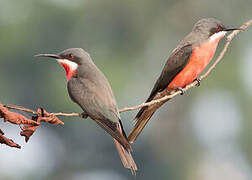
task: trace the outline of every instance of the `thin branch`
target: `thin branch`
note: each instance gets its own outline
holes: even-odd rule
[[[216,66],[221,60],[226,52],[230,44],[232,39],[242,31],[243,30],[236,30],[227,36],[225,45],[224,46],[222,50],[216,60],[209,68],[199,79],[201,80],[207,77],[209,74]],[[126,107],[119,110],[119,112],[132,111],[143,107],[150,106],[154,104],[163,102],[173,98],[181,93],[180,91],[176,91],[169,93],[169,95],[165,95],[165,96],[158,99],[156,99],[146,103],[142,103],[142,104],[130,107]],[[7,107],[5,108],[14,109],[20,111],[28,112],[34,115],[42,115],[35,111],[19,106],[11,105],[7,104],[3,106]],[[48,113],[51,115],[57,116],[76,117],[83,117],[82,114],[76,113],[65,113],[59,112],[57,113]],[[198,82],[196,81],[194,81],[182,89],[184,91],[186,91],[193,87],[197,86]],[[239,28],[242,28],[244,30],[248,28],[252,23],[252,19],[245,23]]]
[[[3,106],[9,109],[13,109],[16,110],[30,113],[34,115],[38,115],[38,112],[27,108],[25,108],[21,106],[6,104]]]
[[[42,115],[40,114],[36,111],[26,108],[25,108],[21,106],[6,104],[3,106],[9,109],[13,109],[16,110],[30,113],[34,115]],[[82,117],[82,114],[76,113],[66,113],[58,112],[56,113],[49,113],[52,115],[58,116],[73,117]]]
[[[26,108],[25,108],[21,106],[12,105],[8,104],[6,104],[3,106],[9,109],[13,109],[16,110],[30,113],[34,115],[42,115],[36,111]],[[51,115],[58,116],[73,117],[82,117],[82,114],[76,113],[66,113],[58,112],[56,113],[50,113]]]

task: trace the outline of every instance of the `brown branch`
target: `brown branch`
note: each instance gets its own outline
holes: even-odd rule
[[[209,74],[216,66],[221,60],[226,52],[230,44],[232,39],[242,31],[243,30],[235,30],[227,36],[225,45],[224,46],[222,50],[216,60],[203,75],[201,75],[199,79],[201,80],[207,77]],[[170,94],[163,97],[146,103],[142,103],[142,104],[130,107],[126,107],[119,110],[119,112],[132,111],[143,107],[152,105],[158,103],[166,101],[169,99],[173,98],[181,93],[180,91],[173,91],[175,92],[171,92]],[[15,110],[27,112],[32,114],[35,115],[41,116],[41,114],[37,111],[36,111],[19,106],[6,104],[6,105],[3,106],[9,109],[15,109]],[[83,117],[83,115],[78,113],[66,113],[58,112],[56,113],[47,113],[51,116],[56,116],[75,117]],[[193,87],[197,86],[198,82],[196,81],[194,81],[182,89],[184,91],[186,91]],[[252,23],[252,19],[245,23],[239,28],[242,28],[244,30],[248,28]],[[1,117],[1,113],[0,115]]]
[[[42,115],[40,114],[39,113],[39,112],[26,108],[25,108],[21,106],[12,105],[8,104],[6,104],[3,106],[9,109],[12,109],[21,111],[30,113],[34,115]],[[51,115],[58,116],[73,117],[82,117],[82,114],[76,113],[66,113],[58,112],[56,113],[50,113]]]

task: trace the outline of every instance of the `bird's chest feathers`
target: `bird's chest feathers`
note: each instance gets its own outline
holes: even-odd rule
[[[76,71],[78,67],[78,64],[69,60],[65,59],[57,59],[58,63],[65,69],[67,81],[68,81],[74,76],[76,76]]]
[[[221,32],[213,34],[214,35],[210,36],[208,40],[204,43],[199,46],[194,48],[192,55],[190,59],[190,62],[195,64],[198,68],[202,70],[204,69],[206,65],[208,65],[211,60],[212,59],[214,55],[218,44],[221,38],[223,38],[226,33],[227,32],[222,31]],[[202,67],[203,69],[199,68]]]
[[[210,62],[214,55],[219,41],[225,34],[225,32],[220,32],[213,35],[204,43],[199,46],[195,47],[193,51],[189,61],[187,64],[180,73],[179,72],[168,86],[169,89],[175,89],[179,87],[184,87],[188,84],[190,83],[197,78],[200,74]]]

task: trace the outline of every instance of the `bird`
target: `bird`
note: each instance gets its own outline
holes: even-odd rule
[[[124,167],[130,169],[133,175],[136,175],[137,167],[133,158],[131,154],[132,149],[127,139],[126,133],[123,128],[117,105],[112,89],[107,79],[103,73],[98,68],[94,63],[90,56],[86,51],[81,48],[70,48],[56,54],[38,54],[34,56],[39,57],[46,57],[51,58],[57,60],[60,65],[64,68],[66,73],[67,85],[68,93],[72,101],[78,104],[81,108],[83,110],[82,117],[85,118],[89,117],[93,120],[108,133],[112,136],[119,154],[121,160]]]
[[[149,96],[146,101],[147,102],[157,99],[165,95],[161,92],[165,92],[168,94],[175,90],[180,90],[182,95],[184,93],[183,88],[187,85],[196,80],[198,81],[198,85],[200,85],[200,81],[199,76],[200,74],[210,62],[214,55],[219,42],[225,35],[228,31],[239,30],[243,30],[243,29],[231,26],[224,25],[221,21],[214,18],[203,18],[196,23],[191,31],[179,44],[172,52],[165,64],[163,69],[152,90]],[[167,101],[159,103],[154,104],[150,106],[141,108],[134,119],[135,124],[133,128],[128,137],[129,142],[132,143],[135,141],[143,129],[157,109],[163,105]]]

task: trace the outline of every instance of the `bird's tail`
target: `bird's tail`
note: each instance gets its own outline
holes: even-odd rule
[[[135,175],[136,175],[137,167],[132,156],[130,152],[123,147],[116,139],[113,139],[115,143],[117,149],[121,160],[123,165],[125,168],[129,168],[130,169],[132,174]]]
[[[120,122],[116,123],[115,123],[106,119],[104,120],[95,120],[97,124],[103,128],[112,136],[119,154],[121,161],[125,168],[129,168],[134,176],[136,173],[137,167],[132,156],[130,152],[132,151],[131,145],[129,143],[126,135],[124,130],[120,119],[117,120]]]
[[[131,143],[133,143],[137,138],[141,132],[152,116],[159,107],[163,105],[166,101],[164,102],[162,102],[154,104],[150,106],[141,108],[141,109],[138,113],[133,121],[136,122],[136,123],[133,129],[130,133],[128,137],[128,141]]]

